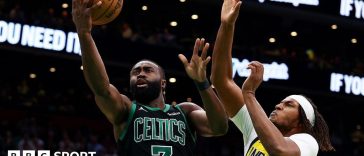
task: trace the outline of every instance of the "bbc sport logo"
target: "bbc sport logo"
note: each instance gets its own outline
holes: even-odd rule
[[[96,152],[61,152],[59,151],[53,153],[55,154],[51,155],[51,152],[48,150],[14,150],[8,150],[8,156],[94,156],[96,155]]]

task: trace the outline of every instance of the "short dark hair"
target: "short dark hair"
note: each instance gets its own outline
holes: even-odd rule
[[[322,151],[335,151],[334,147],[331,144],[330,138],[329,135],[329,129],[322,115],[318,112],[317,107],[312,101],[311,99],[303,95],[301,96],[303,96],[309,101],[312,106],[314,110],[315,115],[315,119],[314,126],[312,126],[310,122],[307,118],[305,113],[302,107],[300,105],[299,108],[299,113],[300,123],[302,123],[303,129],[304,132],[309,134],[313,136],[317,141],[320,149]]]

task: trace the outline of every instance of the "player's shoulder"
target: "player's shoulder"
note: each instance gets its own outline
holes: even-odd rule
[[[299,134],[294,134],[289,137],[292,141],[296,143],[296,144],[299,148],[301,153],[301,156],[306,156],[317,155],[319,148],[318,142],[316,140],[312,135],[305,133],[297,133]]]
[[[307,133],[297,133],[292,135],[288,138],[294,138],[305,139],[312,140],[316,140],[313,136]]]
[[[132,102],[130,99],[130,98],[123,94],[120,94],[120,95],[122,99],[125,103],[131,104]]]
[[[290,139],[300,146],[302,144],[306,144],[304,145],[309,146],[313,147],[318,148],[318,143],[316,139],[311,135],[307,133],[296,133],[298,134],[294,134],[289,137]]]
[[[180,108],[187,114],[193,111],[198,110],[203,110],[200,106],[192,102],[183,102],[178,104],[175,106]]]

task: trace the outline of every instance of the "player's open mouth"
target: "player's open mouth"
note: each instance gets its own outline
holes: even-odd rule
[[[274,116],[277,115],[275,111],[273,111],[270,115],[270,116]]]
[[[137,87],[140,88],[147,87],[147,84],[137,84]]]
[[[137,80],[136,83],[136,87],[139,88],[143,88],[148,86],[148,84],[147,80],[141,78]]]

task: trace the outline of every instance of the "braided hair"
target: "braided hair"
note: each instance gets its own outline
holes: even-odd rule
[[[322,115],[318,112],[317,107],[312,101],[311,99],[304,96],[310,103],[313,107],[315,114],[315,119],[314,126],[311,125],[309,120],[308,120],[304,111],[302,107],[300,105],[299,108],[299,113],[300,123],[302,123],[303,127],[303,131],[311,135],[317,140],[319,147],[320,150],[323,151],[335,151],[334,147],[331,144],[330,138],[329,135],[329,129]]]

